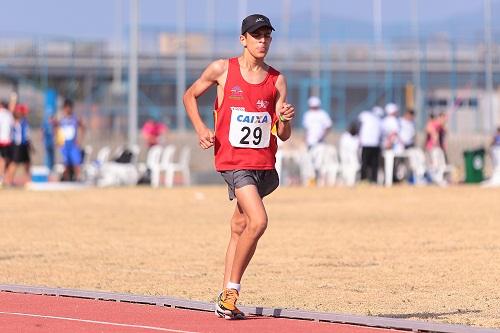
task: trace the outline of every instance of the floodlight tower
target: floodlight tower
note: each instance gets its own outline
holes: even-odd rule
[[[421,112],[421,101],[422,97],[421,80],[421,58],[419,26],[418,0],[412,0],[411,4],[412,18],[412,30],[414,41],[414,52],[413,75],[413,83],[415,92],[414,97],[414,107],[416,112]]]
[[[186,127],[186,121],[183,100],[183,95],[186,89],[186,9],[185,0],[177,0],[177,37],[178,45],[176,61],[176,106],[177,128],[180,131],[185,131]]]
[[[115,17],[114,36],[115,40],[114,47],[113,73],[112,88],[112,93],[119,95],[123,94],[122,69],[122,52],[123,46],[122,39],[123,17],[123,0],[115,0]]]
[[[320,19],[321,15],[320,0],[311,0],[312,10],[312,39],[314,44],[312,49],[313,51],[313,60],[311,73],[312,81],[313,81],[311,94],[315,96],[320,96],[320,89],[321,67],[321,55],[320,32]]]
[[[129,146],[137,145],[138,133],[138,42],[139,44],[138,36],[139,14],[139,0],[130,0],[130,18],[129,41],[129,71],[128,94],[128,107],[129,111],[128,118],[128,142]]]
[[[486,121],[482,123],[490,123],[489,129],[486,125],[482,128],[488,128],[488,130],[494,129],[496,125],[497,119],[495,111],[493,107],[493,79],[492,56],[492,15],[491,13],[492,9],[492,5],[491,0],[484,0],[484,37],[486,49],[485,56],[485,77],[486,99],[486,110],[487,116],[485,117]]]

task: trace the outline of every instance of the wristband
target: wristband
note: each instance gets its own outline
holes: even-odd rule
[[[279,114],[279,120],[284,123],[288,122],[288,120],[286,120],[282,114]]]

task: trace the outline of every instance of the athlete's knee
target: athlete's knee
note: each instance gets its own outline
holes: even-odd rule
[[[247,231],[252,237],[259,238],[264,233],[267,228],[268,220],[267,216],[264,216],[266,215],[256,218],[250,220],[250,222],[247,226]]]

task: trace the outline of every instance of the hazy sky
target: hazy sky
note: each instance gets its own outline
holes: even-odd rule
[[[110,39],[115,36],[116,8],[117,0],[2,0],[2,16],[0,20],[0,36],[18,36],[45,35],[94,39]],[[237,0],[186,0],[188,13],[187,22],[188,28],[204,28],[207,23],[207,3],[215,2],[216,29],[226,29],[234,26],[235,32],[240,23]],[[448,19],[455,16],[482,15],[483,0],[418,0],[421,24]],[[372,0],[321,0],[322,17],[354,19],[372,24]],[[143,26],[150,28],[175,26],[177,0],[140,0],[140,19]],[[385,24],[411,21],[411,0],[382,0],[382,13]],[[283,0],[247,0],[247,13],[261,12],[270,17],[272,21],[279,22],[283,14]],[[310,21],[310,0],[289,0],[292,5],[293,24],[300,24],[299,20]],[[125,19],[122,34],[126,31],[129,0],[122,0]],[[500,11],[500,0],[493,0],[495,10]],[[493,18],[498,15],[493,12]]]

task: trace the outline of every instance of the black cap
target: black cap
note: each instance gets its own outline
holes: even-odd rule
[[[275,30],[271,24],[270,20],[266,16],[259,14],[254,14],[245,18],[242,22],[241,31],[241,35],[245,34],[246,32],[250,32],[250,33],[254,32],[260,28],[264,27],[268,27],[272,29],[273,31]]]

